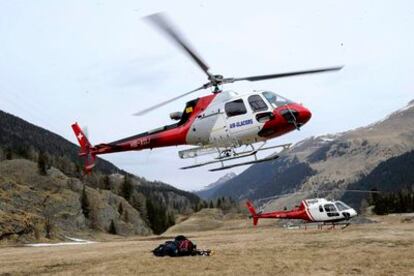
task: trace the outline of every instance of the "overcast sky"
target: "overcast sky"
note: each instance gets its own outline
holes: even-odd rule
[[[199,68],[168,40],[142,19],[146,15],[161,11],[166,12],[210,66],[213,73],[219,73],[229,77],[237,77],[339,65],[346,65],[341,72],[257,82],[232,84],[225,87],[242,93],[260,89],[272,90],[305,105],[314,113],[311,121],[300,131],[272,140],[272,144],[297,141],[310,136],[342,131],[366,125],[401,107],[414,98],[413,74],[414,70],[414,1],[179,1],[0,1],[0,109],[57,133],[75,143],[70,124],[77,121],[83,126],[87,125],[91,143],[107,142],[171,123],[168,113],[182,110],[185,102],[195,97],[202,96],[201,92],[142,117],[135,117],[130,114],[163,100],[193,89],[206,82],[205,76]],[[193,162],[179,159],[176,151],[184,147],[120,153],[103,156],[121,168],[152,180],[157,179],[187,190],[194,190],[213,182],[226,172],[211,173],[205,168],[184,172],[178,169]]]

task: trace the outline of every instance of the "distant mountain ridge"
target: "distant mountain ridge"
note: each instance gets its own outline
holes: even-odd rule
[[[208,199],[213,193],[214,195],[214,191],[220,187],[228,181],[237,176],[234,172],[230,172],[221,177],[216,181],[206,186],[203,189],[193,192],[202,198],[204,199]]]
[[[297,191],[307,191],[315,194],[316,191],[328,190],[336,191],[326,195],[337,198],[341,196],[343,192],[338,192],[352,186],[375,169],[380,163],[414,150],[414,101],[411,101],[408,105],[392,113],[382,120],[364,127],[340,133],[307,138],[295,144],[289,153],[272,162],[253,165],[237,176],[231,179],[212,192],[209,198],[214,198],[224,196],[232,196],[236,199],[258,199],[275,195],[291,193]],[[291,198],[297,201],[298,195]]]
[[[40,151],[48,153],[55,159],[65,159],[78,165],[78,170],[81,168],[80,163],[80,159],[78,155],[80,148],[76,145],[61,136],[50,131],[32,124],[11,114],[4,112],[0,110],[0,162],[6,150],[11,149],[16,153],[28,152],[33,151]],[[138,176],[133,176],[143,185],[147,185],[159,190],[165,189],[170,192],[175,192],[194,200],[198,197],[193,194],[176,188],[170,185],[157,181],[149,181]],[[128,174],[125,170],[120,169],[110,162],[98,157],[94,171],[106,174],[111,174],[118,173],[123,175]],[[74,172],[64,167],[60,169],[65,173],[72,176],[80,176]],[[68,162],[61,162],[64,166]]]
[[[4,112],[0,110],[0,146],[4,151],[8,148],[13,149],[16,151],[26,151],[32,149],[39,151],[46,152],[56,156],[65,156],[74,162],[80,162],[78,157],[79,147],[61,136],[50,131],[32,124],[11,114]],[[126,172],[118,168],[111,163],[103,159],[98,158],[95,169],[104,173],[109,174],[118,172],[122,173],[126,173]]]

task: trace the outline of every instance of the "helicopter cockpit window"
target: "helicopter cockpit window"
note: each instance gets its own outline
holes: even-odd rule
[[[289,104],[293,102],[283,97],[272,92],[262,92],[263,95],[271,105],[274,108],[280,107]]]
[[[339,216],[339,214],[334,204],[328,203],[330,204],[326,204],[325,203],[324,208],[326,212],[328,217],[332,217]]]
[[[242,99],[237,100],[233,101],[232,101],[225,104],[225,111],[228,117],[236,116],[239,115],[247,113],[246,107]]]
[[[253,112],[264,111],[268,109],[268,108],[266,104],[263,100],[260,95],[251,95],[250,97],[249,95],[248,101],[253,111]]]
[[[324,207],[325,211],[328,212],[335,212],[337,211],[334,205],[332,204],[325,204]]]
[[[340,201],[336,201],[335,204],[338,210],[341,211],[349,209],[351,209],[351,207],[350,207],[344,203]]]

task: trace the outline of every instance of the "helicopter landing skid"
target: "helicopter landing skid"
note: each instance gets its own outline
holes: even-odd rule
[[[208,170],[212,172],[217,171],[224,170],[240,166],[248,165],[265,162],[268,161],[274,160],[280,157],[280,156],[276,154],[277,155],[272,155],[272,156],[260,159],[249,161],[241,163],[233,164],[216,168],[215,168]]]
[[[204,166],[219,163],[221,163],[221,167],[213,168],[208,171],[218,171],[232,168],[240,166],[249,165],[274,160],[280,157],[280,154],[290,148],[291,144],[286,144],[268,147],[261,147],[248,151],[240,153],[227,157],[220,156],[219,158],[215,158],[215,160],[205,162],[188,166],[182,167],[179,169],[190,169]],[[269,150],[275,148],[282,148],[282,151],[264,158],[258,159],[256,154],[260,151]],[[224,165],[224,162],[230,161],[243,158],[249,157],[250,156],[254,156],[254,160],[249,161],[245,162],[227,165]]]

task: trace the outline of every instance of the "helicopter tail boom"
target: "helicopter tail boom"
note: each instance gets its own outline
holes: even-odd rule
[[[89,174],[95,165],[95,162],[96,156],[92,151],[93,147],[90,143],[86,136],[78,124],[79,123],[75,123],[71,125],[79,144],[81,148],[79,155],[79,156],[84,158],[84,172],[88,174],[88,172]]]

